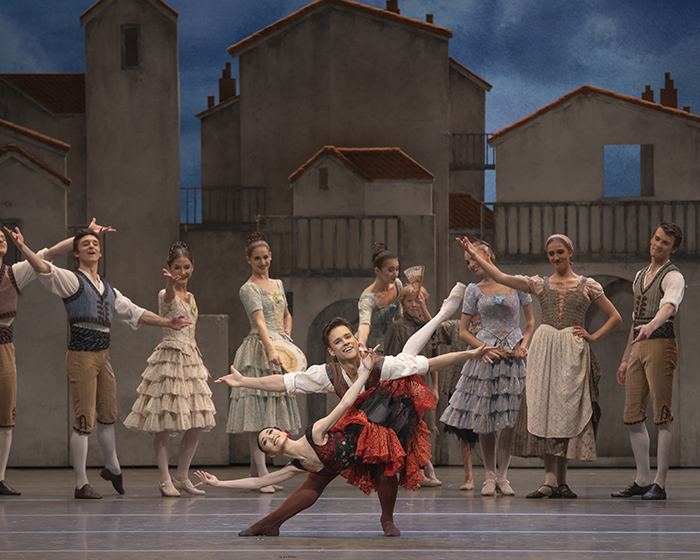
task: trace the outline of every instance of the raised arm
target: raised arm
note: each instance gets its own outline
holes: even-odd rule
[[[23,236],[19,228],[17,226],[13,231],[5,227],[5,231],[9,234],[13,242],[23,254],[30,265],[37,273],[46,274],[50,272],[50,266],[40,258],[28,247],[25,245]]]
[[[46,251],[43,258],[48,261],[52,261],[59,256],[69,252],[72,250],[74,237],[70,237],[58,243]],[[109,226],[101,226],[96,224],[96,218],[93,218],[87,229],[91,230],[94,234],[98,235],[109,232],[113,232],[117,231]]]
[[[169,319],[160,316],[150,311],[146,310],[141,316],[138,322],[140,324],[144,324],[150,326],[166,327],[175,330],[180,330],[185,327],[192,324],[191,322],[185,320],[184,315],[180,315]]]
[[[651,334],[665,323],[675,312],[675,306],[671,303],[666,303],[661,306],[653,319],[649,323],[635,327],[633,328],[636,332],[636,337],[632,342],[632,344],[648,339]]]
[[[497,348],[488,346],[484,342],[477,349],[448,353],[428,359],[430,372],[443,370],[453,365],[464,362],[468,359],[480,359],[491,364],[493,359],[501,356],[500,352]]]
[[[225,376],[220,377],[213,382],[218,383],[225,383],[232,387],[242,387],[273,392],[286,392],[286,387],[284,381],[284,375],[276,374],[258,378],[242,376],[232,365],[230,368],[231,373]]]
[[[199,477],[202,482],[196,485],[204,484],[217,487],[244,489],[256,489],[275,484],[279,484],[284,482],[305,471],[302,471],[290,463],[278,471],[269,473],[261,477],[249,477],[241,479],[224,481],[220,480],[215,476],[205,471],[195,471],[195,475]]]
[[[528,284],[524,279],[513,276],[504,273],[489,261],[483,258],[479,251],[475,249],[467,237],[456,239],[462,246],[465,251],[472,258],[476,260],[481,268],[498,283],[505,285],[519,291],[524,292],[528,292]]]

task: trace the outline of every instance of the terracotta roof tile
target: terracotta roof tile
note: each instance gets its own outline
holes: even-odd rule
[[[12,85],[53,114],[80,114],[85,113],[85,73],[47,73],[45,74],[0,74],[0,78]]]
[[[450,63],[457,67],[458,69],[472,77],[474,81],[478,83],[484,90],[490,91],[493,86],[488,82],[482,78],[462,64],[450,56],[449,58]]]
[[[41,160],[15,144],[9,143],[0,149],[0,157],[7,153],[12,152],[19,154],[47,172],[62,181],[67,187],[72,183],[71,179],[62,174]]]
[[[624,101],[651,110],[658,111],[663,113],[680,117],[696,122],[700,123],[700,116],[681,110],[668,107],[652,102],[645,101],[638,98],[616,93],[612,91],[588,85],[583,85],[533,113],[494,133],[489,141],[491,143],[508,133],[541,116],[577,96],[582,95],[599,94],[607,97]]]
[[[477,228],[481,227],[481,207],[482,203],[472,195],[464,193],[449,193],[449,228],[454,229]],[[493,228],[493,211],[485,205],[484,210],[484,228]]]
[[[259,41],[268,37],[312,12],[326,5],[336,5],[420,29],[448,38],[452,38],[452,31],[449,29],[382,9],[369,6],[349,0],[317,0],[286,17],[229,47],[228,51],[231,56],[235,56]]]
[[[0,126],[36,140],[40,141],[53,147],[67,151],[70,149],[70,145],[29,129],[4,120],[0,118]]]
[[[289,176],[289,181],[293,182],[318,159],[325,155],[331,155],[335,156],[361,176],[370,181],[386,179],[392,180],[433,180],[435,176],[398,148],[337,148],[333,146],[325,146],[297,170]]]

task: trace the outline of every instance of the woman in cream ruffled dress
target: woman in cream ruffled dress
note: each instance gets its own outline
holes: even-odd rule
[[[192,324],[178,331],[163,327],[163,339],[148,360],[148,366],[142,375],[143,379],[137,390],[139,395],[124,423],[128,429],[154,434],[154,447],[160,475],[159,488],[163,496],[178,497],[181,490],[191,494],[205,494],[202,490],[195,488],[188,477],[189,468],[197,447],[201,431],[208,431],[215,426],[215,409],[207,382],[210,376],[202,361],[195,339],[195,330],[198,314],[197,306],[193,294],[187,291],[187,283],[194,270],[192,257],[186,244],[178,242],[171,247],[164,275],[167,279],[166,288],[159,293],[159,315],[168,318],[181,315]],[[178,465],[175,475],[172,479],[169,472],[169,437],[183,433],[180,445]]]

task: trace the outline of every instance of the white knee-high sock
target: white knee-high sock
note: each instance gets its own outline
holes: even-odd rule
[[[84,485],[89,483],[86,473],[86,465],[88,449],[88,435],[78,433],[73,431],[71,436],[70,445],[70,459],[76,478],[76,488],[82,488]]]
[[[673,437],[673,423],[669,422],[659,426],[657,449],[657,473],[654,482],[664,489],[665,487],[667,474],[669,469],[672,451]]]
[[[12,441],[12,428],[2,428],[0,431],[0,481],[4,480]]]
[[[440,324],[454,314],[461,304],[466,288],[463,284],[457,283],[451,291],[449,296],[444,302],[438,314],[429,321],[419,330],[410,337],[403,348],[402,353],[413,356],[417,356],[421,351]]]
[[[161,432],[154,435],[154,448],[157,464],[159,470],[161,483],[165,484],[171,481],[171,477],[169,473],[169,444],[170,432]]]
[[[115,433],[114,425],[106,425],[97,423],[96,429],[96,433],[103,455],[105,466],[112,474],[119,475],[121,472],[116,450]]]
[[[651,478],[649,452],[649,435],[644,421],[639,423],[628,426],[630,436],[630,440],[636,464],[636,476],[635,481],[637,485],[643,487],[651,484]]]

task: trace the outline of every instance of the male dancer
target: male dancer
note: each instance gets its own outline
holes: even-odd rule
[[[348,321],[342,318],[334,318],[323,328],[322,340],[333,360],[332,364],[312,365],[306,371],[257,378],[245,377],[231,367],[232,373],[215,381],[224,382],[233,387],[245,387],[269,391],[286,392],[292,395],[306,393],[336,393],[341,397],[357,378],[362,366],[359,344]],[[437,315],[410,339],[402,353],[395,357],[388,356],[378,359],[365,387],[370,388],[382,381],[442,370],[456,363],[465,361],[464,352],[451,353],[429,359],[418,354],[440,323],[450,317],[460,305],[465,289],[464,284],[457,284]],[[286,499],[278,509],[239,534],[239,536],[277,536],[282,523],[313,504],[337,474],[326,475],[310,473],[306,481]],[[385,536],[401,536],[393,521],[393,514],[398,488],[397,476],[389,477],[379,474],[376,487],[382,510],[381,523]]]
[[[625,399],[624,422],[628,427],[637,470],[634,482],[623,490],[612,493],[612,497],[628,497],[640,495],[647,500],[666,500],[665,483],[671,456],[673,436],[672,394],[673,374],[677,361],[677,350],[673,320],[684,295],[684,278],[677,268],[669,259],[681,244],[683,235],[680,227],[671,222],[661,222],[652,236],[650,247],[651,264],[637,273],[633,284],[634,296],[633,324],[622,360],[617,373],[617,381],[625,387]],[[657,473],[652,485],[649,455],[649,436],[645,425],[647,397],[651,394],[654,422],[658,427]]]
[[[88,437],[92,431],[95,415],[97,420],[97,436],[106,465],[99,475],[110,482],[119,494],[124,494],[121,470],[116,451],[114,426],[117,416],[116,385],[108,354],[112,318],[124,322],[135,330],[142,324],[179,330],[191,323],[184,320],[184,315],[167,320],[134,304],[100,277],[97,272],[101,255],[99,239],[92,230],[83,229],[76,234],[73,243],[73,253],[79,263],[78,273],[57,267],[39,258],[24,243],[18,228],[11,236],[39,276],[41,283],[51,292],[63,298],[70,325],[70,337],[66,361],[66,367],[70,383],[75,415],[70,445],[71,462],[76,476],[75,499],[101,499],[101,495],[90,486],[86,472]]]
[[[15,423],[17,380],[15,353],[13,342],[13,321],[16,316],[18,299],[24,287],[36,278],[36,273],[28,262],[24,261],[9,266],[1,262],[8,249],[7,239],[4,232],[0,231],[0,495],[21,495],[5,482],[5,476],[12,440],[12,434]],[[39,252],[40,257],[48,261],[68,252],[72,246],[72,236],[49,249],[44,249]],[[92,231],[99,233],[106,228],[96,225],[94,218],[89,227]],[[11,230],[5,229],[11,234]]]

